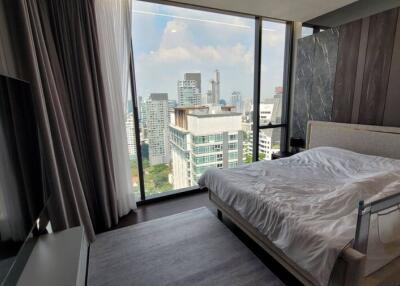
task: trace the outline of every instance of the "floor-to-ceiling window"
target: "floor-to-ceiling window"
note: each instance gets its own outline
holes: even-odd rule
[[[259,113],[259,123],[260,127],[259,134],[259,160],[263,159],[270,160],[272,153],[279,152],[281,148],[281,139],[283,130],[286,126],[285,108],[286,104],[284,93],[286,90],[284,77],[285,69],[286,36],[287,32],[287,23],[268,20],[262,20],[262,27],[261,52],[260,92]]]
[[[254,100],[255,35],[256,17],[220,13],[196,9],[135,0],[133,12],[133,33],[132,33],[136,95],[133,106],[137,116],[133,116],[133,122],[139,134],[128,136],[128,145],[133,147],[129,149],[132,169],[132,183],[140,189],[140,180],[143,185],[142,195],[147,197],[168,191],[196,186],[198,178],[208,168],[232,168],[252,161],[253,139]],[[261,73],[261,91],[258,96],[260,103],[266,108],[260,108],[260,125],[265,124],[263,114],[271,111],[267,118],[272,124],[282,124],[282,100],[284,85],[285,41],[286,23],[267,21],[263,21]],[[259,139],[259,144],[265,154],[280,149],[280,127],[268,137],[263,134]],[[265,138],[269,138],[269,145],[264,144]]]
[[[140,192],[140,186],[139,171],[137,154],[135,122],[134,109],[132,98],[129,98],[124,102],[125,110],[124,109],[125,114],[124,119],[125,117],[125,125],[128,148],[129,160],[130,164],[131,180],[132,188],[135,194],[136,199],[141,197]]]

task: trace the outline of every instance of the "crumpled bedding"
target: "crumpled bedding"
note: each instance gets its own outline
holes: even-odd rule
[[[354,239],[357,216],[357,209],[359,200],[370,200],[388,195],[400,190],[400,160],[364,155],[333,147],[318,147],[284,159],[258,162],[231,169],[208,169],[201,177],[198,183],[212,191],[272,242],[303,269],[311,274],[320,285],[328,285],[331,273],[339,253]],[[367,272],[372,272],[381,267],[382,259],[367,265]]]

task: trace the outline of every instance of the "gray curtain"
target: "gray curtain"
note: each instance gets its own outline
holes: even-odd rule
[[[75,130],[76,141],[72,145],[80,174],[85,174],[80,178],[87,200],[87,204],[96,230],[101,231],[118,222],[118,216],[115,193],[115,185],[111,153],[109,120],[103,81],[100,67],[99,50],[97,35],[96,19],[94,13],[94,4],[92,0],[48,0],[51,25],[64,77],[67,84],[67,90],[73,124],[70,128]]]
[[[27,80],[31,83],[35,110],[37,116],[42,146],[42,154],[46,163],[46,190],[51,196],[49,213],[56,230],[83,224],[90,242],[95,239],[95,231],[103,231],[118,222],[115,192],[115,187],[110,144],[110,132],[108,124],[108,114],[100,68],[93,0],[70,0],[66,1],[56,0],[2,0],[1,5],[6,19],[0,19],[7,24],[0,28],[0,72],[14,75]]]

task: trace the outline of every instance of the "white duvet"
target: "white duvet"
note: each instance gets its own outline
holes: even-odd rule
[[[340,251],[354,239],[357,216],[357,207],[360,200],[371,200],[400,191],[400,160],[364,155],[332,147],[318,147],[288,158],[272,161],[262,161],[232,169],[209,169],[200,178],[199,185],[207,187],[215,193],[225,202],[236,210],[245,219],[262,233],[303,269],[309,272],[320,285],[328,285],[330,274]],[[399,253],[384,253],[380,252],[380,256],[367,262],[367,274],[376,270]],[[372,241],[380,241],[375,237]]]

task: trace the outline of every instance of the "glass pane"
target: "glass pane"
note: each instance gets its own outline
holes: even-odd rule
[[[140,122],[142,154],[144,163],[145,189],[147,195],[196,185],[199,177],[209,167],[225,168],[234,167],[242,163],[246,155],[249,136],[253,89],[254,49],[254,19],[221,14],[146,2],[135,1],[133,15],[133,40],[137,93],[140,106]]]
[[[302,26],[302,38],[313,35],[313,28],[311,27]]]
[[[272,128],[268,129],[261,129],[259,132],[259,160],[271,160],[271,156],[272,154],[280,151],[280,145],[282,128]]]
[[[128,151],[130,164],[131,174],[131,179],[133,190],[135,193],[135,197],[138,201],[140,198],[140,190],[138,170],[137,159],[136,139],[135,132],[134,123],[133,106],[131,98],[133,98],[129,94],[129,99],[125,100],[126,104],[125,111],[125,123],[127,139],[128,147]]]
[[[286,28],[286,23],[267,21],[264,20],[262,26],[262,45],[261,68],[260,104],[260,125],[277,124],[281,124],[282,110],[283,80],[284,73]]]

